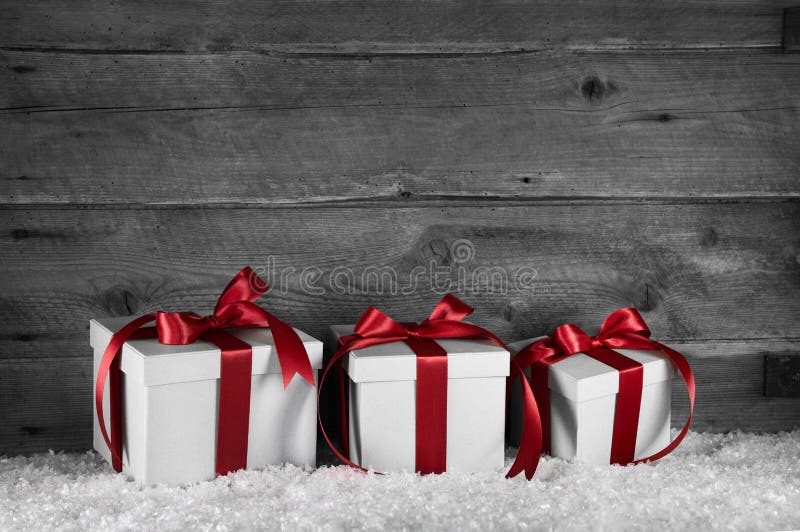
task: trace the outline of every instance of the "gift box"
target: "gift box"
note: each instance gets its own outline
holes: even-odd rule
[[[217,346],[201,340],[185,345],[164,345],[156,338],[127,340],[120,353],[120,382],[122,401],[122,468],[128,475],[145,484],[183,484],[215,478],[221,351]],[[314,467],[316,460],[316,388],[301,378],[294,378],[285,390],[272,330],[260,327],[231,329],[225,331],[252,347],[252,369],[246,456],[246,467],[255,468],[286,462]],[[98,374],[101,359],[112,335],[129,322],[132,318],[108,318],[90,321],[90,342],[94,352],[94,375]],[[322,343],[296,329],[316,376],[322,362]],[[101,433],[95,409],[93,445],[100,455],[111,463],[111,452]],[[109,412],[109,388],[105,387],[104,411]]]
[[[343,357],[348,395],[349,422],[348,427],[349,459],[363,467],[380,471],[441,472],[420,467],[417,452],[422,444],[427,446],[434,430],[423,432],[417,404],[417,384],[418,354],[407,341],[395,341],[352,350]],[[472,472],[498,470],[504,466],[504,442],[506,379],[509,374],[510,353],[490,340],[477,339],[436,338],[435,342],[446,354],[446,412],[436,418],[446,429],[445,470],[450,471]],[[353,333],[353,325],[339,325],[331,328],[334,351],[340,337]]]
[[[609,464],[620,379],[618,370],[582,353],[578,353],[549,365],[548,372],[550,434],[550,452],[552,456],[595,464]],[[619,354],[642,364],[643,378],[635,445],[634,461],[653,455],[668,446],[670,439],[671,405],[671,380],[675,374],[675,368],[663,352],[648,350],[614,349]],[[520,429],[517,413],[520,409],[518,390],[513,390],[510,415],[512,440],[518,440]],[[536,338],[508,344],[509,349],[515,354],[540,338]],[[528,368],[525,375],[530,378],[532,371]]]

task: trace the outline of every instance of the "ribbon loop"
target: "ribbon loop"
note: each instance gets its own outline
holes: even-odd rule
[[[374,338],[402,336],[407,330],[399,323],[374,307],[370,306],[362,315],[357,322],[354,329],[354,334],[362,338]]]
[[[263,310],[253,302],[267,292],[268,286],[250,267],[244,267],[228,284],[219,297],[213,314],[203,317],[191,312],[157,312],[132,321],[112,336],[102,358],[96,381],[95,394],[98,421],[101,432],[112,454],[112,464],[117,472],[122,471],[121,444],[121,414],[118,380],[118,356],[125,342],[131,338],[157,337],[162,344],[187,345],[201,339],[212,343],[221,349],[221,367],[217,449],[217,473],[223,475],[232,470],[246,466],[247,435],[252,366],[252,347],[221,329],[243,327],[267,327],[271,328],[285,389],[297,373],[314,387],[314,372],[302,341],[292,327]],[[103,410],[104,383],[110,374],[111,436],[107,432]],[[156,321],[155,327],[142,328],[146,323]]]
[[[541,443],[543,452],[550,453],[550,411],[548,377],[550,365],[580,352],[615,368],[620,372],[620,386],[618,394],[612,442],[611,463],[639,463],[658,459],[668,454],[678,446],[687,433],[691,423],[695,397],[695,383],[691,368],[683,355],[672,349],[649,338],[650,331],[639,312],[632,308],[624,308],[611,313],[605,320],[597,336],[590,337],[576,325],[568,324],[557,327],[552,336],[534,342],[518,352],[514,359],[521,369],[531,368],[531,383],[541,419]],[[643,373],[641,364],[611,350],[613,349],[659,350],[665,353],[678,370],[687,388],[690,406],[689,415],[679,435],[662,450],[648,457],[635,460],[633,453],[637,435],[636,430],[640,406]]]
[[[598,338],[604,339],[608,339],[627,334],[634,334],[645,338],[649,338],[651,333],[642,316],[635,308],[624,308],[613,312],[605,319],[598,334]]]
[[[218,314],[225,307],[236,302],[243,301],[254,302],[267,292],[269,288],[268,284],[254,271],[248,265],[234,276],[223,291],[215,307],[214,314]]]
[[[347,445],[349,427],[347,417],[348,409],[342,364],[343,357],[351,351],[371,346],[405,340],[417,353],[417,405],[438,405],[423,412],[417,411],[417,470],[422,473],[444,472],[446,443],[446,354],[433,340],[450,338],[487,339],[496,345],[507,349],[504,343],[496,336],[483,328],[461,321],[472,312],[472,308],[452,294],[447,294],[435,307],[428,319],[418,324],[402,324],[370,306],[358,320],[353,334],[340,337],[338,348],[323,371],[318,388],[320,398],[326,377],[332,368],[339,367],[340,409],[341,430],[343,451],[336,447],[328,436],[318,407],[318,418],[321,433],[328,446],[342,462],[354,468],[365,471],[363,467],[349,460]],[[524,410],[524,439],[531,444],[520,448],[519,453],[507,476],[514,476],[524,470],[528,480],[533,476],[540,454],[536,448],[541,439],[537,432],[540,426],[535,400],[529,387]],[[515,361],[511,368],[512,374],[523,375]],[[427,441],[420,441],[426,434],[431,436]],[[420,421],[425,430],[420,430]],[[525,389],[528,382],[523,379]],[[429,412],[438,413],[430,417]]]
[[[447,320],[460,321],[471,314],[474,309],[469,305],[462,301],[452,294],[447,293],[434,308],[428,319],[431,320]]]
[[[181,345],[195,342],[206,329],[203,318],[196,314],[190,312],[176,313],[160,311],[156,313],[156,327],[158,334],[159,343],[170,345]]]
[[[583,352],[591,350],[593,345],[593,339],[586,334],[583,330],[576,325],[572,324],[566,324],[560,326],[555,329],[553,336],[557,344],[561,347],[563,351],[571,355],[579,352]]]

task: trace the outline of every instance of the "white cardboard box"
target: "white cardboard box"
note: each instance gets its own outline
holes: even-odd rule
[[[551,452],[553,456],[596,464],[609,464],[613,427],[619,381],[619,371],[581,353],[550,365],[548,377],[550,392]],[[675,374],[675,367],[662,352],[625,349],[614,349],[619,353],[643,364],[643,387],[634,459],[645,458],[663,449],[670,442],[671,396],[671,380]],[[515,390],[512,394],[512,403],[510,411],[512,441],[518,440],[520,431],[520,394]],[[509,343],[509,349],[515,354],[538,338]]]
[[[123,471],[141,483],[179,485],[215,478],[218,397],[221,351],[212,344],[200,341],[187,345],[162,345],[155,339],[126,341],[120,354],[123,419]],[[249,470],[286,462],[314,467],[316,460],[316,388],[297,375],[285,391],[271,331],[263,328],[231,329],[232,334],[252,346],[252,380],[247,461]],[[127,317],[90,320],[90,343],[94,350],[94,383],[103,353],[112,335],[132,319]],[[322,363],[322,343],[298,330],[316,374]],[[93,446],[110,464],[111,454],[100,431],[95,410]],[[108,426],[109,391],[107,383],[104,398],[104,409]]]
[[[346,371],[350,378],[349,427],[350,459],[366,468],[384,471],[415,471],[416,405],[416,355],[405,342],[394,342],[352,351],[344,357]],[[481,340],[442,339],[436,341],[448,354],[447,421],[446,470],[462,472],[495,471],[504,467],[504,440],[506,379],[509,373],[510,357],[508,351]],[[352,332],[353,325],[331,327],[333,340]]]

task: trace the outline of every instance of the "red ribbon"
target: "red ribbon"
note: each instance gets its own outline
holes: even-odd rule
[[[650,330],[636,309],[626,308],[615,311],[606,318],[597,336],[590,337],[576,325],[568,324],[556,328],[553,336],[536,341],[519,352],[514,358],[521,368],[531,368],[531,385],[540,410],[543,452],[550,453],[550,411],[548,382],[549,366],[580,352],[618,370],[620,377],[612,437],[610,463],[627,464],[656,460],[668,454],[678,446],[687,433],[691,423],[695,397],[695,383],[690,365],[680,353],[649,338]],[[664,352],[678,370],[687,387],[690,403],[690,411],[686,423],[676,438],[662,450],[645,458],[634,460],[634,456],[642,389],[643,368],[641,364],[612,350],[615,349],[659,350]]]
[[[423,474],[444,472],[446,464],[447,418],[447,353],[433,340],[446,338],[489,339],[505,349],[504,343],[496,336],[483,328],[460,321],[474,311],[471,307],[449,293],[437,304],[429,318],[418,324],[401,324],[373,307],[369,307],[358,320],[353,334],[339,338],[339,347],[323,371],[318,390],[321,395],[326,375],[336,365],[343,383],[342,357],[351,351],[375,345],[401,341],[406,342],[417,355],[416,418],[416,470]],[[541,438],[539,418],[533,393],[528,386],[523,386],[524,398],[523,440],[515,464],[520,461],[534,466],[525,468],[527,479],[531,478],[539,459]],[[328,436],[318,410],[319,425],[324,439],[333,452],[343,463],[363,471],[367,470],[348,459],[347,403],[345,389],[340,390],[340,408],[342,424],[342,443],[344,451],[339,450]],[[518,377],[523,375],[521,368],[512,359],[511,368],[512,375]],[[518,473],[508,473],[508,478]]]
[[[113,335],[103,355],[98,371],[95,390],[96,410],[101,433],[112,454],[112,464],[117,473],[122,471],[122,418],[119,379],[119,353],[127,340],[157,337],[162,344],[183,345],[194,343],[197,339],[212,343],[221,349],[220,387],[217,440],[216,472],[219,476],[246,467],[252,366],[252,346],[221,329],[243,327],[271,327],[285,389],[296,373],[314,386],[314,373],[303,343],[293,328],[253,303],[269,289],[266,284],[251,268],[246,267],[237,274],[223,291],[211,315],[203,317],[190,312],[169,313],[160,311],[134,319]],[[103,404],[104,386],[109,379],[111,436],[109,436],[104,419]],[[156,327],[143,327],[155,320]]]

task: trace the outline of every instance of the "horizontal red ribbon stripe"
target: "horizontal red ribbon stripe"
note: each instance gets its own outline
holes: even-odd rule
[[[325,380],[332,368],[340,368],[344,356],[354,350],[397,341],[412,341],[450,338],[489,339],[497,345],[505,348],[503,342],[489,331],[462,321],[473,309],[449,293],[437,304],[429,318],[418,324],[401,324],[371,306],[362,314],[355,327],[354,333],[339,339],[339,347],[323,370],[317,392],[321,395]],[[434,472],[444,471],[446,463],[446,363],[435,359],[447,357],[429,356],[418,357],[418,375],[423,374],[422,392],[418,391],[418,407],[425,405],[436,405],[435,410],[444,422],[436,425],[427,418],[428,413],[417,411],[417,469]],[[539,460],[541,445],[541,427],[536,401],[526,379],[522,378],[523,384],[523,441],[511,469],[506,476],[511,477],[524,470],[527,479],[532,478]],[[327,432],[318,408],[319,425],[323,438],[334,453],[343,463],[363,471],[367,470],[350,460],[346,450],[342,451],[332,442]],[[347,439],[347,405],[342,400],[341,411],[343,445]],[[522,368],[512,359],[510,372],[514,378],[522,377]],[[418,352],[428,353],[427,348]]]
[[[545,452],[550,452],[550,415],[548,382],[549,366],[574,354],[582,352],[620,371],[620,385],[616,408],[610,462],[622,464],[652,461],[667,455],[679,445],[688,432],[692,419],[695,397],[695,380],[689,364],[683,355],[672,349],[649,338],[650,330],[636,309],[626,308],[615,311],[606,318],[597,336],[590,337],[578,327],[572,324],[563,325],[555,329],[553,336],[538,340],[519,351],[513,360],[520,368],[520,380],[526,380],[522,370],[530,367],[532,372],[531,381],[536,402],[540,405],[542,446]],[[643,370],[642,365],[618,353],[613,349],[661,350],[675,366],[686,385],[690,404],[689,415],[681,431],[664,449],[650,456],[636,460],[634,455],[643,380]],[[522,468],[514,465],[509,473],[517,472]]]
[[[247,266],[231,280],[219,298],[213,314],[203,317],[191,312],[166,313],[160,312],[134,319],[113,335],[103,354],[96,379],[95,398],[98,422],[103,437],[112,454],[112,465],[117,472],[122,471],[122,417],[119,381],[119,355],[125,342],[134,339],[158,337],[162,344],[181,345],[190,344],[201,339],[212,343],[221,349],[221,366],[216,465],[217,474],[222,475],[234,470],[246,467],[249,424],[250,390],[252,375],[252,347],[221,329],[243,327],[271,327],[285,388],[297,373],[314,387],[314,372],[302,341],[292,327],[257,306],[254,302],[267,291],[268,285]],[[106,380],[110,381],[109,394],[111,436],[106,428],[103,404],[103,397]],[[155,320],[156,327],[143,327]]]

